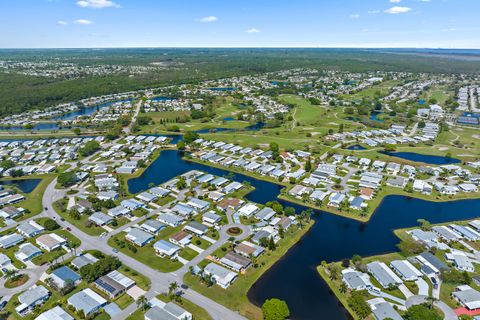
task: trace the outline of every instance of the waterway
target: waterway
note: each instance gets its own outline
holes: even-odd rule
[[[401,196],[388,196],[382,202],[369,222],[363,223],[315,209],[313,216],[315,223],[311,230],[283,257],[258,280],[248,293],[248,299],[259,306],[267,299],[274,297],[285,300],[289,306],[293,319],[348,319],[347,313],[318,274],[316,268],[324,260],[328,262],[349,258],[356,254],[368,256],[396,251],[396,244],[400,241],[393,235],[393,230],[418,225],[417,220],[421,218],[437,223],[478,217],[480,210],[480,199],[452,201],[444,203],[432,202]],[[180,152],[173,150],[164,151],[145,171],[140,177],[128,181],[129,192],[136,193],[148,189],[149,183],[160,184],[190,170],[199,170],[220,176],[229,175],[228,171],[182,160]],[[278,185],[239,174],[232,174],[235,181],[247,181],[256,189],[245,197],[251,201],[263,204],[276,199],[282,187]],[[282,200],[278,200],[283,206],[292,206],[298,213],[307,208]]]
[[[454,158],[441,156],[431,155],[427,155],[418,153],[408,152],[389,152],[383,151],[379,153],[382,153],[391,156],[411,161],[418,162],[422,162],[428,164],[435,165],[439,165],[454,164],[461,163],[461,160]]]

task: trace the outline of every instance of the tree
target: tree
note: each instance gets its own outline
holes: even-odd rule
[[[424,219],[418,219],[417,221],[420,225],[422,230],[425,231],[431,231],[432,227],[430,222]]]
[[[265,301],[262,307],[263,318],[266,320],[282,320],[286,319],[290,316],[290,312],[288,306],[285,301],[279,299],[273,298]]]
[[[311,163],[310,158],[308,158],[305,164],[305,171],[307,172],[311,172],[312,168],[312,164]]]
[[[69,171],[59,174],[58,178],[57,179],[58,183],[63,187],[67,187],[74,184],[77,180],[76,173],[73,171]]]
[[[58,229],[60,227],[57,222],[52,219],[48,218],[46,218],[46,219],[43,223],[43,227],[48,231],[50,231]]]
[[[430,309],[427,305],[423,304],[419,305],[417,305],[410,307],[404,315],[404,319],[407,320],[440,320],[443,318],[434,310],[436,309]]]
[[[191,143],[199,138],[199,134],[193,131],[189,131],[185,132],[185,133],[183,137],[183,141],[184,140],[186,144],[191,144]]]
[[[139,297],[136,302],[137,306],[137,307],[141,307],[142,310],[145,310],[148,300],[144,295],[143,295]]]
[[[357,291],[353,291],[351,295],[347,300],[347,303],[349,306],[355,313],[360,319],[363,319],[370,315],[371,311],[370,307],[369,306],[365,300],[361,292]]]
[[[180,150],[185,150],[186,146],[185,142],[183,141],[178,141],[177,144],[177,149]]]
[[[179,287],[178,283],[177,282],[173,282],[169,284],[168,295],[171,296],[172,294],[176,294],[176,292]]]
[[[341,283],[343,284],[341,284],[339,289],[341,293],[346,293],[348,289],[347,285],[343,282]]]
[[[78,150],[79,154],[84,157],[86,157],[93,154],[100,149],[100,145],[98,141],[94,140],[90,141],[88,141],[83,147]]]
[[[77,127],[73,129],[72,128],[72,132],[76,135],[80,135],[81,133],[81,129]]]

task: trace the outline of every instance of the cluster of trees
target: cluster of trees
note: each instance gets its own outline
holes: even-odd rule
[[[360,319],[364,319],[370,315],[371,311],[371,310],[364,297],[361,291],[353,291],[349,298],[348,296],[347,303],[348,305],[355,313]]]
[[[52,231],[57,229],[60,228],[60,227],[56,221],[52,219],[48,218],[47,218],[42,222],[42,226],[48,231]]]
[[[111,256],[105,256],[96,262],[92,264],[87,265],[80,268],[80,274],[82,278],[88,283],[90,283],[94,281],[100,277],[112,271],[117,269],[121,266],[121,262],[117,257]]]
[[[72,185],[76,183],[77,181],[76,171],[68,171],[58,175],[57,180],[58,183],[63,187],[67,187]]]
[[[100,149],[100,145],[98,141],[93,140],[88,142],[83,146],[83,147],[78,150],[79,154],[84,157],[90,156]]]

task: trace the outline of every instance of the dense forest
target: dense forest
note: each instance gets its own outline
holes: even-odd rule
[[[138,74],[116,74],[101,76],[87,76],[72,80],[34,76],[0,72],[0,115],[17,113],[34,108],[41,108],[98,95],[121,92],[182,82],[193,82],[208,79],[252,74],[291,68],[308,67],[323,69],[335,69],[356,72],[381,70],[386,71],[427,72],[444,73],[480,73],[480,53],[475,51],[469,52],[421,51],[357,49],[153,49],[64,49],[0,50],[0,60],[27,62],[36,61],[53,61],[71,63],[82,65],[104,65],[149,66],[153,63],[163,63],[174,67]]]

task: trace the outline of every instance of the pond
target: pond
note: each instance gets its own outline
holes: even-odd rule
[[[11,180],[0,180],[0,186],[14,186],[24,193],[31,193],[37,186],[41,181],[41,179],[13,179]]]
[[[393,152],[381,151],[380,153],[399,158],[411,161],[418,162],[422,162],[428,164],[435,165],[439,165],[454,164],[461,163],[461,160],[454,158],[442,156],[428,155],[418,153],[410,152]]]
[[[231,87],[216,87],[212,88],[208,88],[208,90],[215,91],[233,91],[237,90],[237,88]]]
[[[275,297],[286,301],[292,313],[292,319],[319,319],[319,313],[322,319],[349,319],[347,313],[318,274],[316,268],[323,261],[337,261],[358,254],[363,257],[396,251],[396,245],[399,241],[393,233],[393,230],[418,225],[417,219],[423,218],[435,223],[476,218],[480,209],[480,199],[462,200],[442,203],[432,202],[401,196],[388,196],[380,204],[369,223],[363,223],[315,209],[313,216],[315,223],[311,230],[283,257],[258,280],[248,293],[249,300],[259,306],[267,299]],[[251,201],[264,204],[277,198],[280,193],[282,186],[262,180],[258,180],[241,174],[233,174],[228,171],[182,160],[181,152],[169,150],[161,153],[160,157],[153,162],[140,177],[128,181],[129,192],[136,193],[148,189],[150,183],[158,185],[190,170],[200,170],[219,176],[230,176],[235,180],[241,182],[247,181],[256,189],[245,197]],[[282,200],[277,200],[284,206],[294,207],[297,213],[307,209],[305,207]]]
[[[345,149],[350,150],[366,150],[368,149],[364,147],[361,145],[357,144],[355,145],[351,145],[345,148]]]
[[[258,131],[265,127],[265,123],[261,122],[259,122],[239,129],[233,128],[209,128],[197,130],[194,132],[201,134],[206,134],[214,132],[236,132],[244,130],[249,131]]]

